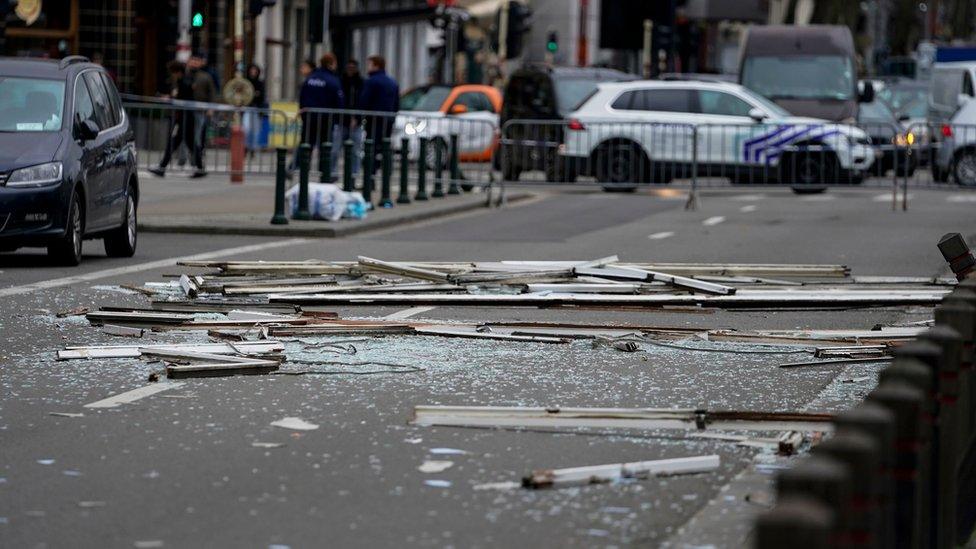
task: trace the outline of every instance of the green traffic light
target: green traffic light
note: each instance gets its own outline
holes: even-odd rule
[[[556,42],[551,41],[547,43],[547,50],[553,53],[557,52],[558,48],[558,43]]]
[[[192,27],[202,27],[204,23],[204,17],[201,12],[197,12],[193,14],[191,22]]]

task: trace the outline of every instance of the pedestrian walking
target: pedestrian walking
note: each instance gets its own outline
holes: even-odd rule
[[[352,141],[352,153],[355,160],[350,171],[354,177],[358,174],[360,162],[362,155],[363,135],[362,118],[361,114],[351,113],[341,121],[341,138],[343,143],[347,140]],[[344,71],[341,77],[341,81],[346,108],[351,111],[360,110],[358,104],[364,81],[360,73],[358,60],[350,59],[346,64]],[[336,166],[341,147],[333,147],[332,165]]]
[[[377,55],[368,57],[367,64],[368,78],[364,81],[362,91],[359,98],[358,107],[362,110],[383,113],[391,113],[386,115],[366,115],[366,130],[367,138],[372,139],[375,145],[374,149],[379,157],[382,140],[391,136],[395,118],[395,114],[399,109],[399,88],[397,82],[386,73],[386,63],[384,57]],[[380,162],[376,161],[373,166],[379,166]]]
[[[166,169],[171,159],[174,150],[184,144],[190,151],[194,150],[195,126],[195,117],[193,112],[176,107],[172,109],[168,126],[165,152],[159,164],[149,168],[150,173],[164,178]],[[193,95],[192,84],[184,64],[177,61],[171,61],[167,66],[169,74],[170,91],[167,95],[171,100],[184,101],[192,101]]]
[[[332,141],[332,147],[336,146],[335,141],[341,140],[341,133],[338,128],[339,114],[333,111],[344,108],[344,99],[340,80],[336,73],[337,63],[335,55],[331,53],[325,53],[320,60],[320,66],[307,76],[300,92],[299,103],[301,109],[313,109],[303,119],[303,142],[308,143],[315,149],[321,143]],[[336,167],[333,163],[332,174],[323,174],[323,177],[333,178]],[[327,109],[331,112],[321,112]]]
[[[264,115],[259,109],[266,109],[268,106],[265,83],[261,76],[261,68],[255,64],[251,64],[248,68],[246,77],[254,89],[254,93],[251,101],[248,106],[252,109],[247,111],[244,120],[244,126],[246,138],[246,144],[249,154],[253,157],[255,151],[262,146],[261,138],[265,119]]]
[[[206,56],[202,53],[195,53],[190,58],[188,66],[188,73],[191,83],[194,101],[205,103],[216,103],[218,96],[217,87],[213,77],[206,69]],[[207,175],[204,165],[204,158],[206,134],[213,111],[209,109],[198,108],[195,112],[195,133],[194,140],[196,147],[191,149],[195,170],[192,177],[203,177]]]

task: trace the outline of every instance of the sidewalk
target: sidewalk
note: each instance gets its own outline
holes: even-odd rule
[[[168,174],[166,178],[158,178],[140,171],[139,230],[144,232],[173,233],[327,237],[335,238],[397,225],[413,223],[486,207],[488,195],[480,191],[403,205],[398,204],[389,209],[377,208],[369,212],[365,220],[345,219],[335,222],[317,220],[301,221],[290,219],[287,225],[270,225],[274,202],[274,179],[266,176],[251,176],[242,184],[230,184],[226,175],[212,175],[206,178],[194,179],[178,174]],[[514,202],[530,198],[534,193],[522,191],[506,193],[506,201]],[[378,203],[378,193],[374,193],[373,202]],[[416,193],[415,189],[411,189],[411,197]],[[396,200],[396,189],[392,196]],[[497,190],[493,198],[497,200]]]

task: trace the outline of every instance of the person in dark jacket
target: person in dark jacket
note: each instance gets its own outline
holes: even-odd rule
[[[247,150],[253,156],[255,150],[261,147],[261,140],[262,128],[264,124],[265,114],[257,110],[249,110],[245,113],[244,122],[244,126]],[[266,95],[265,83],[261,76],[261,70],[259,66],[255,64],[251,64],[248,68],[246,77],[253,87],[254,93],[251,101],[248,106],[252,109],[266,109],[268,106]]]
[[[332,111],[344,108],[344,98],[341,83],[335,72],[338,64],[335,55],[331,53],[325,53],[320,60],[320,66],[308,76],[302,86],[299,96],[299,109],[312,109],[313,112],[303,114],[304,142],[312,145],[313,149],[317,149],[319,144],[331,140],[334,148],[336,137],[340,138],[337,125],[340,114],[331,112],[314,112],[318,110],[327,110]],[[335,166],[331,167],[335,174]]]
[[[384,57],[377,55],[368,57],[367,63],[368,77],[365,81],[359,99],[358,108],[365,111],[388,113],[388,115],[371,115],[366,117],[366,127],[367,139],[372,139],[374,143],[374,149],[379,154],[382,150],[382,140],[390,137],[395,122],[395,114],[399,109],[399,87],[396,81],[386,73],[386,63]],[[374,166],[378,166],[380,161],[374,161]]]
[[[195,150],[194,142],[196,134],[195,128],[196,116],[192,110],[176,108],[172,110],[167,132],[167,140],[164,154],[159,164],[148,169],[151,173],[164,178],[166,169],[171,159],[174,150],[183,144],[191,151]],[[188,73],[184,64],[177,61],[171,61],[167,66],[170,77],[171,90],[167,95],[170,100],[193,101],[193,93],[192,80]],[[202,164],[198,164],[197,169],[202,170]]]
[[[357,114],[350,114],[341,121],[341,137],[342,143],[349,139],[352,143],[352,153],[354,160],[351,170],[353,177],[358,174],[362,153],[363,138],[362,117]],[[347,110],[359,110],[358,103],[364,81],[360,74],[358,62],[354,59],[350,59],[346,64],[341,80]],[[333,146],[332,165],[337,167],[339,154],[342,149]]]

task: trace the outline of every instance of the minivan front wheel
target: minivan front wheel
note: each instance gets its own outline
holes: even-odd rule
[[[76,192],[71,195],[65,233],[59,240],[48,247],[48,255],[59,264],[67,266],[76,266],[80,264],[82,258],[83,238],[83,222],[80,198]]]
[[[127,193],[124,223],[105,237],[104,241],[104,245],[106,253],[109,257],[132,257],[135,253],[137,241],[137,208],[131,187]]]

